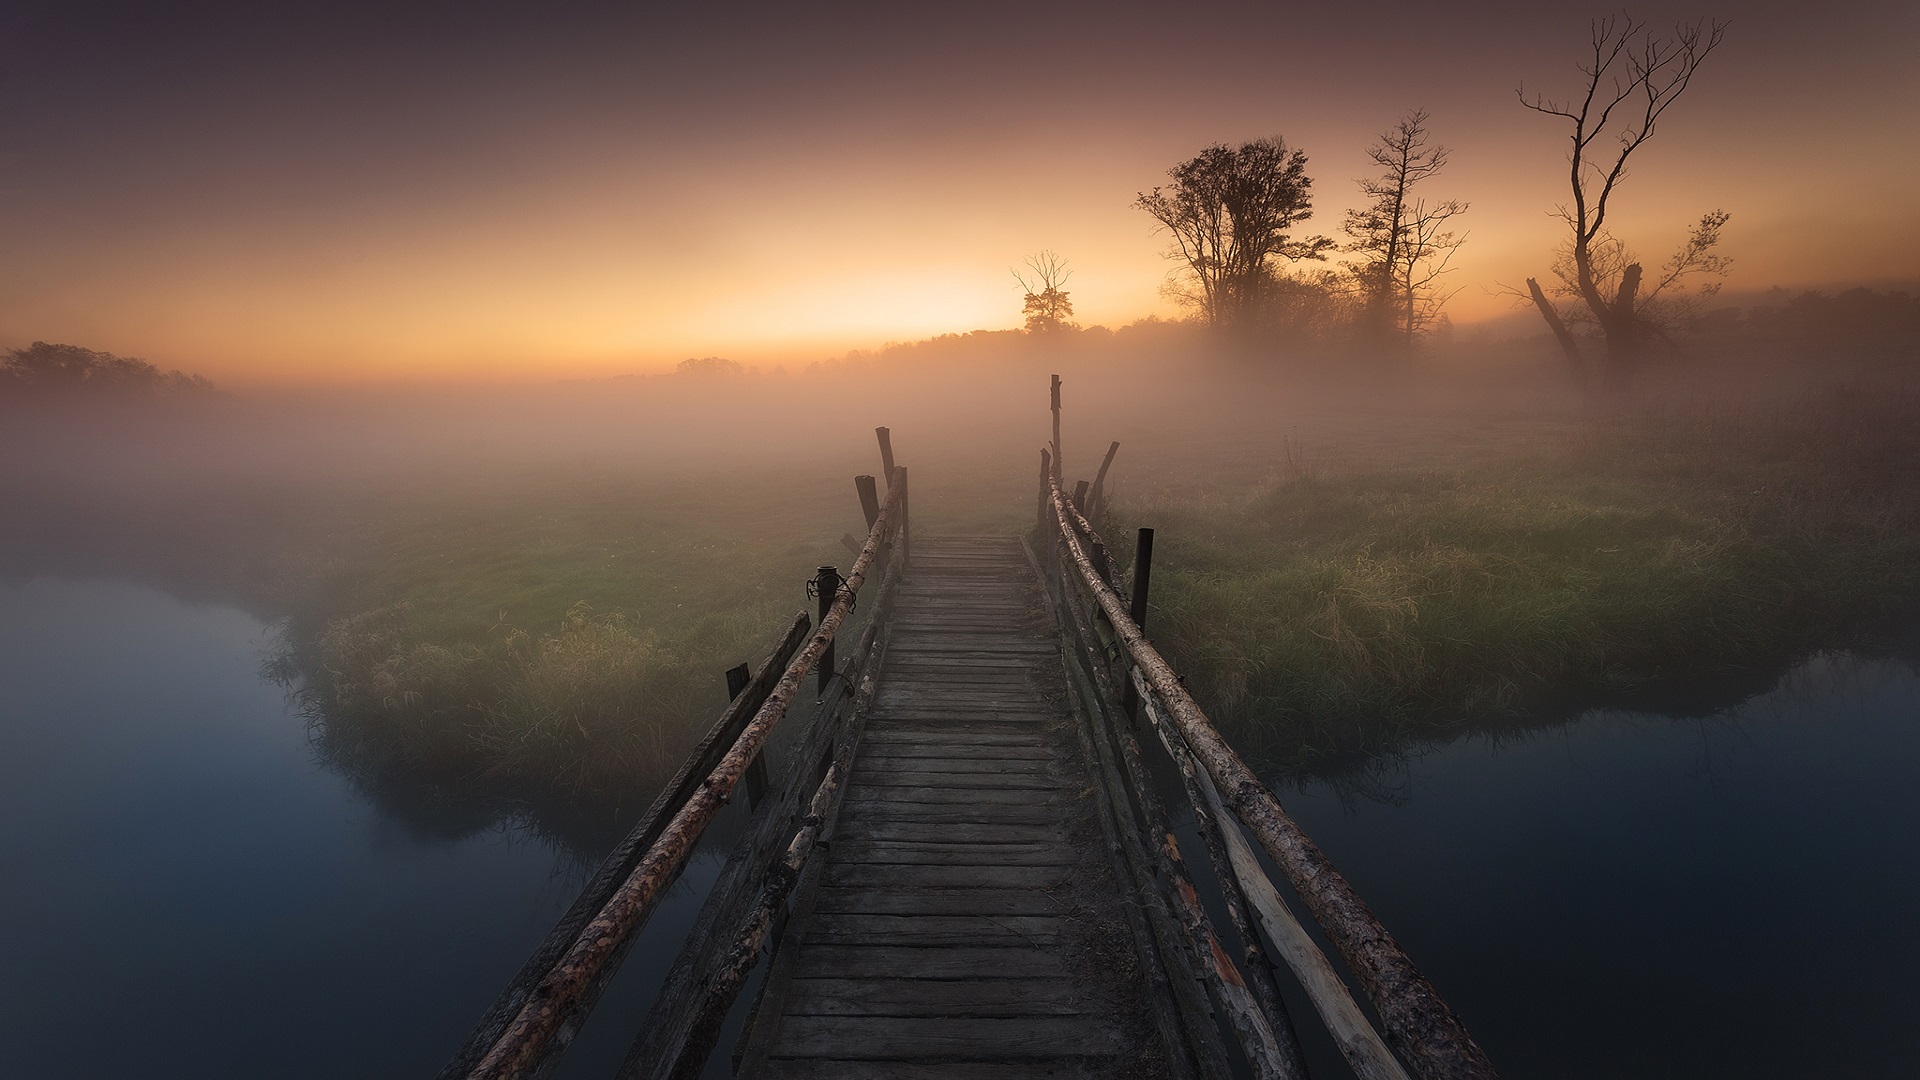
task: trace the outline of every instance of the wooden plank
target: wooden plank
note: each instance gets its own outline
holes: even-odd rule
[[[843,820],[836,830],[836,843],[859,840],[936,843],[1038,843],[1064,839],[1068,832],[1058,824],[976,823],[959,824],[934,822],[863,820]]]
[[[957,843],[869,841],[837,841],[834,852],[835,864],[981,866],[1071,866],[1083,860],[1074,849],[1056,839],[1030,843]]]
[[[1065,866],[941,866],[844,864],[830,863],[825,880],[827,884],[838,887],[878,889],[968,887],[1046,889],[1069,884],[1074,868]]]
[[[847,792],[847,801],[861,813],[888,808],[904,810],[944,808],[1009,809],[1023,808],[1037,814],[1056,811],[1061,801],[1070,802],[1078,797],[1075,785],[1068,783],[1052,784],[1044,787],[990,788],[949,785],[912,786],[907,784],[870,783],[861,780]]]
[[[1063,916],[911,916],[864,914],[817,914],[805,931],[808,944],[879,945],[1010,947],[1026,946],[1052,948],[1078,932]],[[896,1002],[892,1015],[904,1014]],[[869,1013],[880,1014],[880,1010],[870,1008]]]
[[[768,1080],[1092,1080],[1111,1076],[1114,1070],[1102,1059],[1087,1062],[1071,1059],[999,1060],[991,1062],[954,1062],[861,1061],[824,1058],[771,1059],[755,1076]]]
[[[906,803],[878,798],[849,805],[846,810],[847,819],[858,822],[893,823],[913,822],[958,824],[1051,826],[1058,824],[1058,809],[1052,805],[1035,802],[1007,803],[960,802],[950,803]]]
[[[928,772],[953,773],[982,773],[1003,776],[1049,776],[1053,768],[1051,754],[1035,749],[1009,751],[1005,748],[989,747],[985,753],[975,753],[963,748],[950,745],[931,747],[924,745],[898,748],[898,752],[880,753],[876,746],[861,761],[862,773],[885,774]]]
[[[884,945],[821,945],[808,945],[802,955],[796,978],[831,978],[846,979],[908,977],[918,979],[1021,978],[1056,976],[1060,970],[1060,958],[1050,950],[1025,945],[1016,947],[966,946],[926,947]]]
[[[885,787],[919,791],[928,789],[971,792],[970,798],[995,799],[998,793],[1054,792],[1065,785],[1045,774],[1044,770],[1037,774],[1021,774],[1009,772],[967,772],[963,771],[864,769],[853,777],[857,783],[869,788]]]
[[[963,804],[988,803],[998,805],[1025,804],[1044,806],[1052,802],[1060,788],[1057,784],[1043,787],[999,789],[995,794],[984,794],[981,789],[948,786],[930,787],[876,784],[857,777],[856,782],[848,789],[848,802],[900,805],[944,803]]]
[[[1124,1047],[1109,1024],[1084,1016],[1019,1018],[794,1016],[787,1019],[773,1053],[778,1057],[831,1057],[870,1060],[956,1057],[982,1059],[1116,1054]]]
[[[949,754],[959,752],[985,752],[991,749],[1002,749],[1012,753],[1054,752],[1053,742],[1044,731],[1022,729],[1002,724],[979,724],[968,721],[920,721],[897,719],[872,722],[875,729],[866,733],[865,740],[873,750],[897,755],[914,748],[936,754]]]
[[[1057,976],[1027,978],[995,977],[959,980],[901,978],[849,979],[795,979],[789,996],[789,1012],[794,1015],[995,1016],[1064,1015],[1104,1011],[1108,998],[1077,981]],[[832,924],[882,927],[890,920],[912,923],[943,923],[982,917],[851,915],[821,915],[823,929],[829,920],[844,921]],[[1044,917],[1005,917],[1001,920],[1041,925],[1063,920]]]
[[[873,889],[835,887],[829,884],[818,893],[815,911],[823,912],[917,915],[1041,916],[1066,914],[1073,908],[1072,904],[1035,889],[987,887]]]
[[[997,761],[1008,763],[1049,763],[1055,758],[1051,748],[1037,742],[1010,745],[1002,744],[970,745],[966,742],[932,741],[927,737],[934,733],[920,732],[914,738],[894,743],[870,744],[863,759],[869,762],[891,763],[904,759],[926,759],[943,760],[957,763]]]

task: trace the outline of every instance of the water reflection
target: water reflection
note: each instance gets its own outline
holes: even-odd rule
[[[1920,958],[1920,934],[1910,917],[1920,906],[1920,864],[1911,843],[1920,816],[1920,676],[1909,662],[1838,655],[1801,663],[1769,691],[1731,710],[1689,718],[1623,711],[1593,711],[1568,724],[1507,737],[1473,736],[1352,775],[1280,785],[1284,801],[1431,975],[1509,1076],[1905,1077],[1920,1072],[1920,1032],[1909,1022],[1920,1001],[1909,974]]]
[[[133,584],[35,579],[0,587],[0,863],[9,883],[0,900],[0,1052],[10,1076],[374,1077],[432,1075],[573,896],[595,851],[558,846],[485,817],[437,816],[447,804],[388,785],[372,800],[319,762],[283,692],[258,675],[272,628],[233,607],[189,604]],[[719,863],[705,856],[695,864],[632,957],[636,976],[608,998],[645,1001],[648,969],[663,967]],[[592,1033],[581,1039],[582,1064],[617,1062],[629,1032]]]

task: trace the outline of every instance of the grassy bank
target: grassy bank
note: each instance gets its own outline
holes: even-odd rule
[[[1303,768],[1470,725],[1494,728],[1573,706],[1628,699],[1686,678],[1776,667],[1813,649],[1847,646],[1920,610],[1920,395],[1885,384],[1859,384],[1766,403],[1697,403],[1603,417],[1462,424],[1455,433],[1426,429],[1400,438],[1333,425],[1265,448],[1265,475],[1241,468],[1224,480],[1200,483],[1166,474],[1144,478],[1118,506],[1111,532],[1125,535],[1142,523],[1158,529],[1152,633],[1243,745]]]

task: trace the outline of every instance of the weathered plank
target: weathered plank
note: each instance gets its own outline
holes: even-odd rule
[[[915,754],[873,754],[862,761],[865,774],[938,773],[984,773],[997,776],[1014,775],[1049,775],[1051,758],[1036,752],[1008,752],[1002,747],[1000,753],[962,756],[966,750],[949,745],[937,748],[919,748],[930,752]]]
[[[877,820],[872,818],[848,818],[836,831],[836,842],[842,844],[852,841],[867,840],[913,843],[1039,843],[1066,840],[1066,834],[1055,822],[1033,825],[1010,823],[951,823]]]
[[[864,1059],[967,1057],[979,1060],[1044,1056],[1071,1056],[1118,1053],[1124,1047],[1110,1023],[1084,1016],[979,1018],[967,1017],[858,1017],[790,1016],[783,1025],[781,1055],[789,1057],[813,1056]]]
[[[1026,978],[998,977],[958,980],[902,978],[852,979],[811,978],[795,980],[789,993],[791,1015],[993,1016],[1071,1015],[1110,1008],[1114,998],[1080,982],[1057,976]],[[827,915],[824,919],[887,919],[891,916]],[[909,919],[915,922],[930,922],[948,917],[932,916]],[[1055,920],[1032,918],[1035,923]]]
[[[1014,947],[1020,946],[1051,947],[1071,937],[1075,928],[1061,916],[913,916],[831,913],[817,916],[808,925],[808,941],[818,944],[873,945],[904,945],[924,947],[966,946]]]
[[[758,1075],[769,1080],[1089,1080],[1111,1076],[1113,1068],[1102,1059],[1088,1061],[1073,1059],[997,1060],[990,1062],[955,1062],[862,1061],[841,1059],[794,1058],[769,1060]]]
[[[1008,771],[945,771],[929,768],[914,769],[867,769],[857,775],[856,782],[865,786],[875,786],[943,789],[953,791],[964,789],[973,792],[972,798],[998,798],[1007,793],[1017,791],[1051,792],[1059,787],[1059,782],[1047,776],[1045,768],[1036,773]]]
[[[1072,882],[1072,866],[966,866],[876,865],[830,863],[825,879],[828,885],[853,888],[892,888],[989,887],[1043,889],[1059,887]]]
[[[1057,841],[1028,843],[950,843],[871,841],[841,841],[834,854],[841,863],[947,865],[956,866],[992,866],[996,865],[1071,866],[1080,859],[1071,847]]]
[[[828,886],[820,890],[815,909],[823,913],[835,912],[908,915],[1042,916],[1068,913],[1075,909],[1072,901],[1059,898],[1040,890],[979,887],[879,890],[864,888],[839,888]]]

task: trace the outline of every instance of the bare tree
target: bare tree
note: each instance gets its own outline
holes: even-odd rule
[[[1366,331],[1380,340],[1397,340],[1410,347],[1420,332],[1432,322],[1452,294],[1438,292],[1439,279],[1448,272],[1448,262],[1464,239],[1446,228],[1451,219],[1466,212],[1468,204],[1450,199],[1431,204],[1414,194],[1413,187],[1437,174],[1448,162],[1450,151],[1442,145],[1428,143],[1426,110],[1415,110],[1381,135],[1367,154],[1383,171],[1381,175],[1359,181],[1360,188],[1372,201],[1368,206],[1348,211],[1344,231],[1351,241],[1344,249],[1362,257],[1350,266],[1362,298],[1361,322]]]
[[[1306,156],[1277,136],[1248,142],[1237,148],[1217,144],[1168,170],[1172,183],[1138,195],[1134,205],[1154,218],[1175,242],[1167,257],[1185,262],[1187,272],[1169,285],[1169,293],[1192,306],[1213,326],[1246,325],[1257,315],[1261,300],[1271,289],[1276,260],[1321,259],[1334,242],[1326,237],[1294,238],[1289,231],[1311,216],[1310,179],[1305,173]]]
[[[1622,265],[1615,281],[1603,282],[1595,257],[1608,246],[1607,219],[1610,199],[1625,176],[1629,157],[1654,134],[1658,120],[1688,87],[1699,66],[1724,38],[1724,24],[1682,24],[1671,38],[1657,36],[1627,15],[1596,20],[1591,24],[1590,57],[1579,65],[1587,84],[1578,100],[1561,101],[1517,92],[1524,107],[1563,120],[1571,125],[1570,182],[1572,203],[1558,209],[1571,234],[1563,253],[1568,263],[1565,279],[1606,342],[1604,372],[1610,385],[1622,389],[1631,382],[1646,348],[1638,304],[1643,272],[1637,261]],[[1553,330],[1574,369],[1584,375],[1585,363],[1563,315],[1551,304],[1535,279],[1529,278],[1529,293]],[[1611,135],[1612,146],[1601,141]],[[1717,225],[1710,238],[1717,241]]]
[[[1031,333],[1046,333],[1075,327],[1069,320],[1073,313],[1073,304],[1063,287],[1072,274],[1065,261],[1050,251],[1043,251],[1025,261],[1032,278],[1018,270],[1010,271],[1025,293],[1023,310],[1026,330]]]

